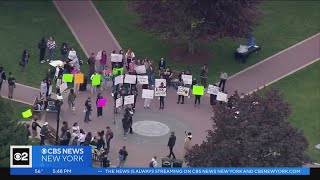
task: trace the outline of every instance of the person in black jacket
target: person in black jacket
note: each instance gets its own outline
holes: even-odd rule
[[[22,57],[20,63],[20,64],[22,67],[21,71],[24,72],[25,72],[26,67],[29,61],[30,55],[27,49],[26,48],[23,52]]]
[[[61,61],[67,61],[67,55],[69,51],[69,47],[68,47],[67,43],[63,42],[65,43],[62,43],[62,45],[60,49],[61,57]]]
[[[84,122],[87,123],[89,122],[87,121],[91,121],[89,117],[90,117],[92,109],[91,102],[91,97],[88,97],[88,98],[85,103],[85,117]]]
[[[2,66],[0,66],[0,97],[1,95],[1,89],[3,81],[7,80],[6,77],[5,70],[4,72],[4,67]]]
[[[44,36],[38,44],[38,47],[40,51],[40,59],[39,57],[40,63],[44,63],[45,61],[44,62],[45,52],[47,47],[46,40],[44,38]]]
[[[126,137],[132,124],[132,116],[128,116],[126,114],[122,120],[122,124],[124,131],[124,139],[126,139]]]
[[[170,136],[168,142],[167,146],[169,147],[169,152],[170,152],[168,156],[166,157],[171,158],[171,154],[173,157],[174,160],[175,158],[175,154],[173,152],[173,147],[175,146],[176,138],[175,133],[176,132],[172,131]]]

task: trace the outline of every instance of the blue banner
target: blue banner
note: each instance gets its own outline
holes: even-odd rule
[[[11,168],[11,175],[310,175],[310,168],[70,168],[60,168]]]

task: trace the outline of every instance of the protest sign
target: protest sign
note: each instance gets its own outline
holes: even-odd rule
[[[102,99],[98,99],[97,106],[98,107],[102,107],[106,106],[107,102],[107,98],[100,98]]]
[[[48,64],[54,67],[61,66],[59,65],[63,64],[63,61],[59,60],[53,60]]]
[[[100,85],[101,81],[101,75],[99,74],[95,74],[97,75],[93,75],[92,80],[92,85],[95,86],[96,86]]]
[[[65,91],[68,87],[67,83],[65,82],[61,84],[60,87],[60,91],[61,93]]]
[[[177,94],[180,95],[184,96],[188,96],[189,94],[190,88],[185,87],[181,86],[178,86]]]
[[[137,79],[138,84],[149,84],[148,80],[148,76],[143,76],[139,75],[138,74]]]
[[[134,102],[134,95],[127,95],[129,96],[124,96],[124,105],[127,105],[135,103]]]
[[[200,86],[194,85],[193,88],[192,93],[193,91],[193,95],[204,95],[204,86]]]
[[[184,73],[181,77],[184,83],[184,84],[188,84],[191,85],[192,83],[192,75],[184,75]]]
[[[117,108],[123,105],[123,98],[121,97],[117,99],[116,100],[116,108]]]
[[[117,54],[111,53],[111,62],[122,62],[123,56],[122,54]]]
[[[220,90],[221,89],[217,86],[216,86],[209,84],[208,86],[207,93],[210,94],[217,95]]]
[[[133,75],[125,74],[124,81],[124,83],[132,84],[136,84],[136,77],[137,79],[136,75]]]
[[[82,73],[79,73],[75,74],[75,81],[74,79],[75,83],[76,84],[80,84],[84,83],[84,74]]]
[[[166,96],[166,88],[155,88],[155,96]]]
[[[144,89],[142,91],[142,98],[147,99],[153,99],[154,95],[154,90]]]
[[[135,67],[135,70],[137,74],[145,74],[146,72],[146,70],[145,65],[142,65]]]
[[[118,73],[119,70],[121,75],[123,74],[124,68],[113,68],[113,75],[117,75]]]
[[[73,80],[73,75],[71,74],[63,74],[62,79],[64,82],[72,82]]]
[[[228,101],[227,94],[222,92],[219,92],[217,95],[216,100],[218,101],[222,101],[227,102]]]
[[[28,118],[32,116],[32,112],[31,109],[29,109],[23,112],[22,113],[23,118]]]
[[[118,75],[120,76],[116,76],[114,79],[115,81],[115,85],[122,84],[123,82],[123,80],[124,76],[122,75]]]
[[[161,83],[162,81],[163,83],[163,84],[166,88],[166,79],[155,79],[155,87],[160,87]]]

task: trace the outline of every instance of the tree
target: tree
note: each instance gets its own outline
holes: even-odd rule
[[[256,94],[244,96],[244,98],[236,99],[233,104],[233,108],[228,108],[223,105],[218,105],[214,110],[213,125],[213,129],[208,131],[207,139],[200,145],[193,146],[188,153],[186,160],[191,167],[297,167],[302,166],[303,163],[309,159],[303,154],[308,147],[308,143],[302,132],[292,126],[286,121],[291,113],[289,106],[283,99],[277,90],[269,90],[262,97]]]
[[[258,8],[259,0],[241,0],[237,1],[231,0],[177,0],[173,1],[167,0],[155,0],[151,1],[130,1],[133,8],[141,17],[139,24],[145,29],[155,33],[164,39],[188,41],[188,50],[192,55],[194,52],[194,46],[196,41],[201,40],[216,39],[214,38],[229,36],[227,37],[238,38],[246,37],[250,34],[258,16]]]
[[[0,166],[7,167],[9,167],[10,147],[10,145],[24,145],[28,144],[27,131],[25,125],[17,122],[17,120],[13,118],[14,107],[13,107],[8,103],[7,103],[1,99],[0,100]]]

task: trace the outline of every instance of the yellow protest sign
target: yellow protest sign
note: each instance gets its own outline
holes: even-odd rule
[[[74,80],[75,84],[80,84],[84,83],[84,74],[82,73],[79,73],[75,74],[75,82]]]
[[[29,109],[24,112],[22,112],[23,119],[24,118],[30,118],[32,116],[32,112],[31,109]]]
[[[195,85],[194,84],[193,89],[192,93],[193,91],[193,95],[204,95],[204,86],[200,86]]]

